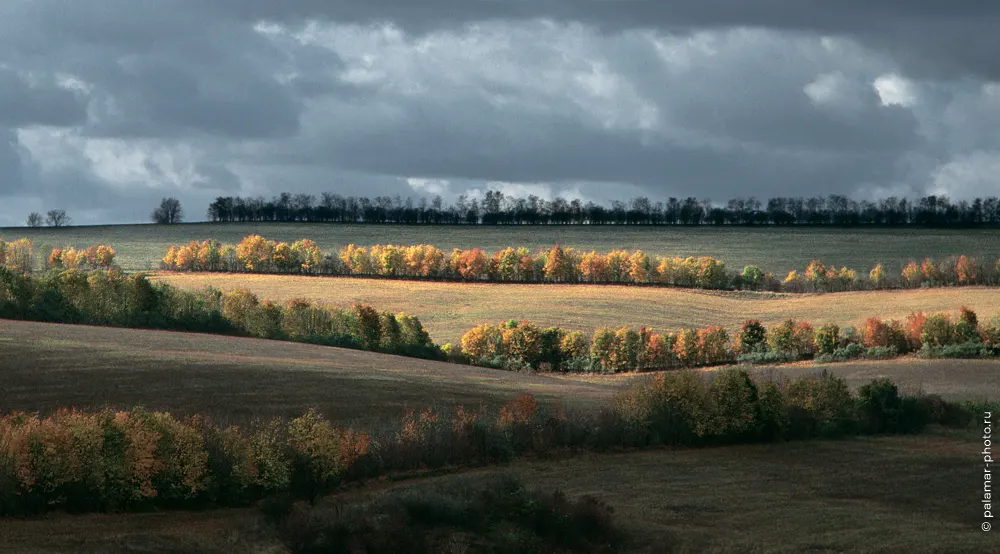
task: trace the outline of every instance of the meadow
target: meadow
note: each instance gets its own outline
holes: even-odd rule
[[[979,530],[981,515],[976,493],[983,483],[969,465],[977,442],[969,433],[942,432],[918,435],[694,449],[670,449],[622,454],[584,455],[564,459],[516,461],[509,466],[393,483],[383,482],[328,498],[307,514],[318,517],[401,495],[433,495],[449,488],[468,487],[498,474],[514,475],[533,488],[564,491],[571,499],[587,494],[598,496],[615,508],[615,517],[633,538],[626,551],[656,553],[681,552],[881,552],[920,553],[992,552],[995,538]],[[160,512],[120,515],[55,515],[33,520],[0,519],[0,552],[35,553],[62,551],[171,553],[176,552],[287,552],[266,518],[257,509],[230,509],[205,512]]]
[[[382,309],[417,315],[436,344],[458,343],[463,333],[480,323],[514,319],[531,321],[542,326],[554,326],[591,333],[600,326],[644,325],[659,330],[720,325],[732,332],[750,316],[769,326],[789,318],[807,320],[816,325],[831,322],[842,326],[858,325],[868,316],[903,319],[912,312],[956,312],[963,304],[975,310],[983,322],[1000,313],[1000,297],[993,288],[967,287],[880,291],[861,291],[826,294],[784,294],[749,292],[722,292],[687,289],[605,285],[451,283],[357,278],[204,273],[157,273],[151,279],[192,291],[209,285],[225,291],[246,287],[261,297],[283,302],[297,297],[341,307],[357,302],[369,303]]]
[[[1000,229],[955,230],[937,229],[867,229],[758,227],[524,226],[417,226],[298,223],[239,223],[227,224],[191,223],[175,225],[128,225],[51,228],[1,228],[0,235],[8,239],[28,237],[37,245],[84,247],[96,243],[110,244],[118,251],[117,262],[126,270],[155,270],[169,245],[213,238],[225,243],[237,243],[248,234],[257,233],[271,239],[290,242],[304,238],[312,239],[324,250],[338,249],[349,244],[368,246],[376,244],[433,244],[446,251],[455,248],[483,248],[491,251],[508,246],[523,246],[533,250],[558,244],[579,249],[607,251],[617,248],[640,249],[651,255],[672,256],[712,256],[723,260],[731,270],[755,263],[766,271],[782,275],[793,269],[801,270],[813,259],[866,272],[877,263],[883,263],[887,272],[896,273],[911,259],[941,258],[963,254],[983,260],[994,260],[1000,257]]]

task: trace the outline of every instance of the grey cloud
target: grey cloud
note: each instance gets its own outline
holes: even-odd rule
[[[392,22],[418,33],[484,20],[516,20],[547,18],[557,21],[578,21],[614,32],[619,30],[641,28],[680,31],[737,27],[751,27],[852,36],[878,48],[892,50],[911,71],[940,76],[968,74],[995,78],[1000,77],[1000,62],[994,54],[1000,46],[1000,3],[977,0],[847,0],[835,2],[824,0],[702,0],[695,2],[675,0],[426,0],[419,2],[404,0],[305,0],[277,3],[266,0],[221,0],[217,7],[229,15],[250,20],[266,19],[294,22],[316,17],[343,22],[377,23]]]
[[[39,83],[30,83],[13,71],[0,67],[0,126],[17,127],[33,125],[68,126],[84,123],[87,117],[87,102],[80,94],[59,86],[49,79]]]
[[[995,132],[1000,103],[982,84],[999,76],[1000,4],[978,2],[766,0],[643,1],[513,0],[427,0],[423,1],[107,0],[98,4],[68,0],[8,0],[0,5],[0,221],[22,222],[27,199],[79,210],[78,223],[142,219],[160,196],[178,195],[193,219],[214,194],[271,195],[281,191],[377,195],[428,193],[405,184],[407,176],[450,180],[447,194],[483,189],[488,182],[541,183],[553,190],[576,190],[600,201],[621,195],[732,197],[888,190],[943,190],[960,196],[987,189],[1000,145]],[[916,101],[885,106],[871,82],[891,72],[911,81]],[[26,127],[49,139],[43,144],[17,141]],[[78,81],[86,92],[57,86],[66,77]],[[125,149],[102,151],[107,140]]]

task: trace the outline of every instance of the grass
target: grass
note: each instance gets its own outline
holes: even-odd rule
[[[156,269],[168,244],[215,238],[233,244],[252,232],[286,242],[310,237],[325,250],[336,249],[351,243],[362,245],[432,243],[443,249],[478,247],[491,250],[507,246],[549,247],[556,243],[572,247],[606,251],[615,248],[637,248],[658,255],[708,255],[722,259],[731,268],[738,269],[748,264],[757,264],[767,271],[784,274],[793,269],[801,270],[815,257],[826,263],[867,271],[877,263],[885,264],[887,271],[897,272],[909,259],[965,254],[993,263],[1000,255],[1000,230],[865,229],[744,227],[572,227],[498,227],[289,224],[218,224],[196,223],[171,226],[126,225],[31,229],[27,228],[1,228],[0,235],[7,238],[30,237],[36,244],[84,246],[101,242],[110,244],[118,250],[118,263],[126,270]]]
[[[971,433],[941,432],[921,435],[698,449],[677,449],[606,455],[584,455],[558,460],[522,461],[509,466],[392,484],[382,483],[328,498],[317,506],[315,516],[407,495],[433,497],[455,487],[474,486],[500,474],[511,473],[532,489],[564,491],[572,499],[590,493],[615,507],[615,520],[633,537],[628,551],[641,552],[939,552],[990,552],[995,548],[995,537],[981,531],[981,482],[973,457],[982,446]],[[72,516],[56,514],[40,520],[0,520],[0,552],[176,552],[283,551],[275,532],[258,510],[224,510],[204,513],[185,512]]]
[[[208,285],[225,290],[243,287],[249,288],[261,297],[283,302],[289,298],[301,297],[338,306],[346,306],[355,301],[369,303],[380,309],[417,315],[436,343],[458,342],[464,332],[480,323],[511,319],[526,319],[540,325],[583,330],[589,333],[601,326],[644,325],[657,329],[720,325],[734,331],[747,317],[760,318],[767,326],[789,318],[810,320],[815,325],[831,322],[841,325],[859,325],[868,315],[902,319],[914,311],[957,311],[963,304],[976,311],[983,322],[1000,312],[1000,297],[993,288],[965,287],[886,291],[865,291],[828,294],[788,294],[702,291],[687,289],[601,285],[507,284],[476,284],[386,280],[357,278],[196,273],[160,273],[154,279],[184,288],[198,289]]]

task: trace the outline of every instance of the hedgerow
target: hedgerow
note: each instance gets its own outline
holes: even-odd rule
[[[202,332],[286,340],[385,352],[436,359],[444,357],[440,350],[435,346],[417,318],[409,315],[380,312],[370,306],[358,304],[346,309],[326,307],[300,299],[292,299],[282,306],[263,300],[248,290],[236,290],[224,293],[213,289],[191,292],[166,285],[152,283],[142,274],[126,274],[117,269],[84,271],[77,269],[53,270],[41,275],[24,274],[7,268],[0,268],[0,318]]]
[[[1000,355],[1000,317],[982,325],[972,310],[962,306],[958,323],[953,323],[950,314],[910,314],[905,321],[885,321],[874,316],[865,320],[860,331],[831,324],[815,327],[804,321],[787,320],[768,329],[758,320],[748,320],[731,336],[721,327],[693,328],[660,332],[644,327],[598,328],[589,340],[581,331],[568,331],[557,327],[541,330],[529,322],[512,320],[495,324],[482,324],[468,331],[462,338],[460,347],[448,346],[448,359],[501,369],[588,372],[646,371],[717,365],[735,362],[749,364],[778,364],[810,359],[823,363],[856,359],[887,359],[914,352],[924,357],[984,357]],[[542,349],[541,336],[552,336]]]
[[[313,409],[292,420],[275,420],[246,427],[217,425],[201,415],[182,419],[168,413],[141,409],[93,412],[59,409],[47,416],[17,412],[0,416],[0,515],[36,514],[55,509],[102,511],[244,505],[277,493],[312,501],[351,482],[412,470],[506,462],[515,457],[581,449],[599,451],[667,445],[706,445],[772,441],[866,433],[915,432],[932,423],[963,426],[974,420],[968,408],[931,396],[901,397],[894,384],[882,378],[852,395],[843,380],[826,374],[792,380],[770,381],[755,379],[741,369],[727,369],[712,376],[686,371],[659,374],[620,391],[607,406],[578,412],[539,404],[531,394],[520,394],[495,412],[457,408],[452,415],[431,410],[407,410],[399,421],[370,432],[338,426]]]
[[[491,253],[478,248],[444,251],[432,245],[376,245],[367,247],[351,244],[335,252],[323,252],[316,243],[306,239],[291,243],[269,240],[256,234],[248,236],[237,245],[224,245],[215,240],[193,241],[186,245],[170,245],[162,259],[161,268],[179,271],[214,271],[368,276],[373,277],[495,282],[589,283],[655,285],[710,289],[735,289],[798,292],[829,292],[888,288],[988,284],[1000,284],[1000,265],[982,263],[968,256],[908,263],[897,277],[888,275],[880,263],[869,271],[827,265],[814,259],[802,270],[792,271],[783,278],[764,272],[756,265],[749,265],[738,271],[728,271],[724,262],[712,257],[661,257],[638,250],[584,251],[558,245],[533,252],[526,248],[507,247]]]

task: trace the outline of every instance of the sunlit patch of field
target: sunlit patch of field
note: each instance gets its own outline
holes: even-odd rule
[[[380,309],[417,315],[437,343],[457,342],[465,331],[480,323],[511,319],[526,319],[544,326],[558,326],[590,332],[601,326],[643,325],[657,329],[720,325],[735,330],[746,318],[758,318],[768,325],[790,318],[807,320],[817,324],[832,322],[843,326],[857,325],[870,315],[902,319],[912,312],[956,311],[963,305],[970,307],[984,320],[1000,312],[1000,294],[996,288],[964,287],[885,291],[866,291],[824,294],[787,294],[709,291],[654,287],[587,285],[453,283],[354,278],[205,273],[178,273],[160,272],[153,279],[187,289],[198,289],[209,286],[225,290],[248,288],[261,297],[283,302],[296,296],[337,306],[346,306],[354,302],[370,303]]]

